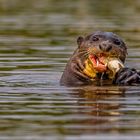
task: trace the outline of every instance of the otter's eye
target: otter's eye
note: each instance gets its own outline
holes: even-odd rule
[[[114,44],[119,45],[122,43],[117,39],[115,41],[114,39]]]
[[[99,39],[99,38],[94,36],[92,39],[92,41],[98,41]]]

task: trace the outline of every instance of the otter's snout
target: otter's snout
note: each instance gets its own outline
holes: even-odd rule
[[[100,43],[99,46],[100,50],[107,52],[111,50],[112,48],[112,44],[108,41],[104,41]]]

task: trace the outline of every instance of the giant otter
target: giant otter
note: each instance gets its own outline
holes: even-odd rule
[[[73,54],[67,64],[63,73],[60,81],[61,85],[75,86],[80,85],[84,85],[89,84],[98,83],[101,81],[111,81],[112,84],[121,85],[128,85],[140,83],[140,73],[136,70],[132,68],[127,68],[122,65],[125,61],[125,60],[127,53],[127,47],[123,40],[117,35],[111,32],[106,32],[98,31],[84,37],[78,37],[77,41],[78,47]],[[116,72],[117,73],[109,74],[111,73],[109,67],[107,64],[108,57],[110,59],[117,59],[118,63],[119,63],[120,67]],[[113,61],[112,60],[110,64],[111,66]]]

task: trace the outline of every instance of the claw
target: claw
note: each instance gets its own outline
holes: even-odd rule
[[[124,68],[120,70],[117,74],[114,81],[115,81],[116,84],[121,85],[127,85],[136,84],[140,84],[140,76],[138,72],[136,70],[127,68]]]

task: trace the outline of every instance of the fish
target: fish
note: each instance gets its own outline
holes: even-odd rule
[[[109,79],[113,79],[118,71],[122,68],[124,68],[124,66],[123,62],[116,57],[103,57],[97,58],[97,57],[93,55],[88,55],[90,56],[86,59],[85,64],[85,69],[83,71],[86,75],[93,79],[94,78],[96,77],[97,73],[107,73],[109,78]]]
[[[123,65],[122,61],[117,58],[108,58],[107,63],[106,64],[108,69],[107,72],[109,76],[110,79],[113,79],[118,71],[122,68],[124,68],[124,63]]]

